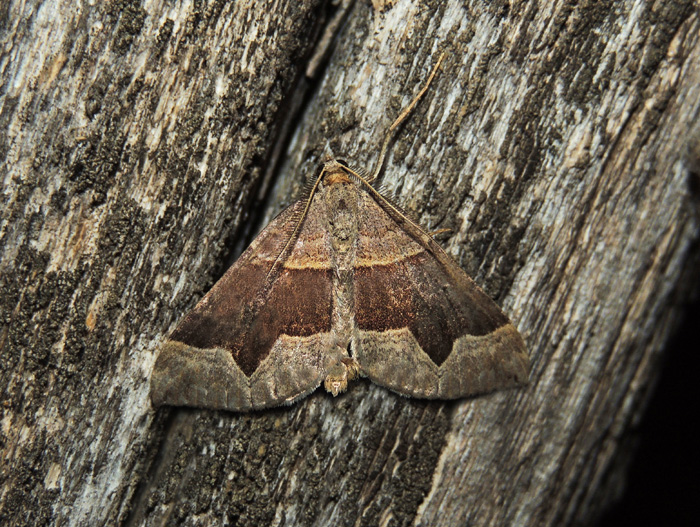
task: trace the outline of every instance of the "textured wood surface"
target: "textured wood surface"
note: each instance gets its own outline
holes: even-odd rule
[[[0,523],[11,525],[209,525],[555,525],[593,522],[620,490],[626,432],[639,419],[658,372],[658,364],[681,307],[696,279],[698,216],[697,174],[700,126],[700,21],[693,2],[434,2],[342,0],[337,3],[308,2],[97,3],[11,2],[0,9],[0,343],[1,433]],[[525,337],[532,363],[530,386],[455,403],[425,402],[403,398],[363,381],[337,400],[320,391],[292,407],[248,414],[182,409],[152,410],[147,392],[157,344],[208,289],[270,216],[294,198],[329,149],[352,165],[371,168],[384,130],[419,88],[441,49],[448,57],[426,98],[400,132],[385,166],[383,185],[408,214],[429,230],[451,228],[441,243],[503,308]]]

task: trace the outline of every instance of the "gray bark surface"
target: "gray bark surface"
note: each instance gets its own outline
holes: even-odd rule
[[[700,149],[700,19],[693,2],[454,2],[309,0],[283,2],[106,3],[12,2],[0,8],[0,391],[2,395],[0,521],[4,525],[552,525],[593,523],[623,489],[626,436],[641,416],[683,303],[696,283]],[[296,198],[329,149],[354,166],[372,169],[384,131],[421,86],[441,50],[448,55],[427,96],[398,134],[382,175],[385,191],[427,230],[451,229],[441,243],[514,321],[528,345],[532,366],[529,386],[453,403],[411,400],[360,380],[336,400],[320,390],[294,406],[247,414],[151,407],[148,382],[158,345],[272,215]]]

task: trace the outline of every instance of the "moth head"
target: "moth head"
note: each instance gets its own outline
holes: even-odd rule
[[[324,163],[322,171],[323,183],[326,185],[330,185],[340,183],[350,183],[351,181],[343,161],[337,160],[332,160]]]

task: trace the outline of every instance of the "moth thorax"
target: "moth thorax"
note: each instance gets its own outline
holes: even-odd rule
[[[346,172],[339,168],[338,168],[333,171],[326,174],[325,175],[323,180],[325,185],[329,186],[340,183],[350,183],[351,181],[348,176]]]
[[[349,181],[346,183],[332,184],[324,188],[327,223],[334,255],[339,266],[352,265],[353,256],[351,255],[357,236],[357,206],[358,196],[356,186]]]

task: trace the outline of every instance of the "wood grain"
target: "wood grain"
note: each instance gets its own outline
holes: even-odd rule
[[[534,525],[591,524],[619,493],[624,467],[618,462],[627,432],[641,416],[683,301],[697,282],[698,197],[689,183],[700,118],[700,22],[692,1],[550,2],[341,2],[308,2],[103,3],[93,6],[61,2],[9,2],[0,17],[0,180],[0,382],[2,397],[0,516],[3,524],[240,525]],[[448,55],[428,95],[402,129],[386,164],[382,182],[398,204],[427,230],[452,229],[440,242],[502,307],[525,337],[533,366],[528,387],[454,403],[415,401],[361,381],[337,400],[320,392],[292,407],[244,415],[183,409],[153,411],[147,396],[156,345],[209,288],[267,219],[296,196],[329,149],[352,165],[371,168],[384,130],[421,84],[441,49]],[[317,84],[303,77],[317,45],[328,22],[339,27],[327,62],[315,66]]]

